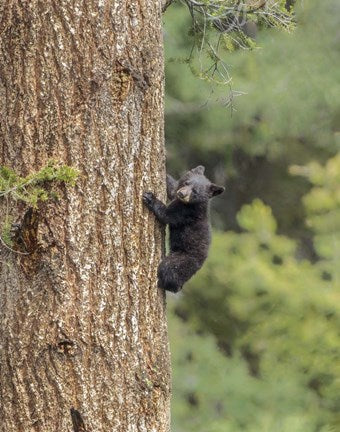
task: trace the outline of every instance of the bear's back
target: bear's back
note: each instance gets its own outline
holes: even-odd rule
[[[201,205],[192,206],[178,202],[174,203],[173,210],[177,212],[178,216],[178,224],[169,224],[170,238],[170,248],[172,252],[180,252],[189,253],[203,260],[207,257],[208,250],[211,238],[211,231],[208,219],[208,211],[207,206]]]

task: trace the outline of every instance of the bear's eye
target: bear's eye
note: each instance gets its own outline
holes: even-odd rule
[[[185,181],[183,184],[185,186],[187,186],[191,183],[189,181]]]

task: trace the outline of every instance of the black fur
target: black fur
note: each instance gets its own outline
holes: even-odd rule
[[[209,199],[223,192],[224,188],[211,183],[204,175],[204,166],[198,166],[185,174],[177,181],[167,174],[167,192],[168,198],[173,201],[167,206],[160,201],[150,192],[145,192],[142,199],[146,205],[155,215],[162,224],[169,224],[170,236],[170,254],[163,259],[158,268],[158,285],[162,288],[177,293],[187,281],[200,269],[208,254],[211,236],[208,216],[209,206]]]

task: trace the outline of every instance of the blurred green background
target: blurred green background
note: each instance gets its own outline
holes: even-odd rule
[[[243,94],[234,98],[232,111],[223,105],[230,89],[196,78],[186,61],[191,49],[190,14],[182,4],[173,4],[164,15],[164,35],[166,50],[166,136],[168,171],[175,176],[199,164],[205,165],[207,177],[226,186],[226,192],[212,202],[213,240],[209,258],[200,271],[177,296],[168,295],[169,325],[173,371],[172,432],[323,432],[340,431],[340,98],[340,4],[338,0],[308,0],[296,4],[297,29],[291,33],[270,29],[257,29],[256,49],[240,50],[231,46],[224,56],[232,77],[232,89]]]

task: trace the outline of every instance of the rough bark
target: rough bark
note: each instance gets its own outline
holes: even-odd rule
[[[76,187],[61,190],[61,200],[43,205],[36,215],[37,222],[31,222],[25,207],[17,202],[10,210],[17,220],[30,224],[30,255],[13,254],[1,247],[0,266],[0,428],[1,432],[123,431],[160,432],[169,430],[170,373],[164,295],[156,286],[156,271],[161,254],[162,232],[142,203],[142,190],[152,190],[164,198],[163,99],[163,65],[161,19],[161,2],[150,0],[0,0],[0,164],[10,166],[23,176],[40,168],[51,158],[79,168],[81,175]],[[4,215],[4,203],[0,201],[0,222]]]

